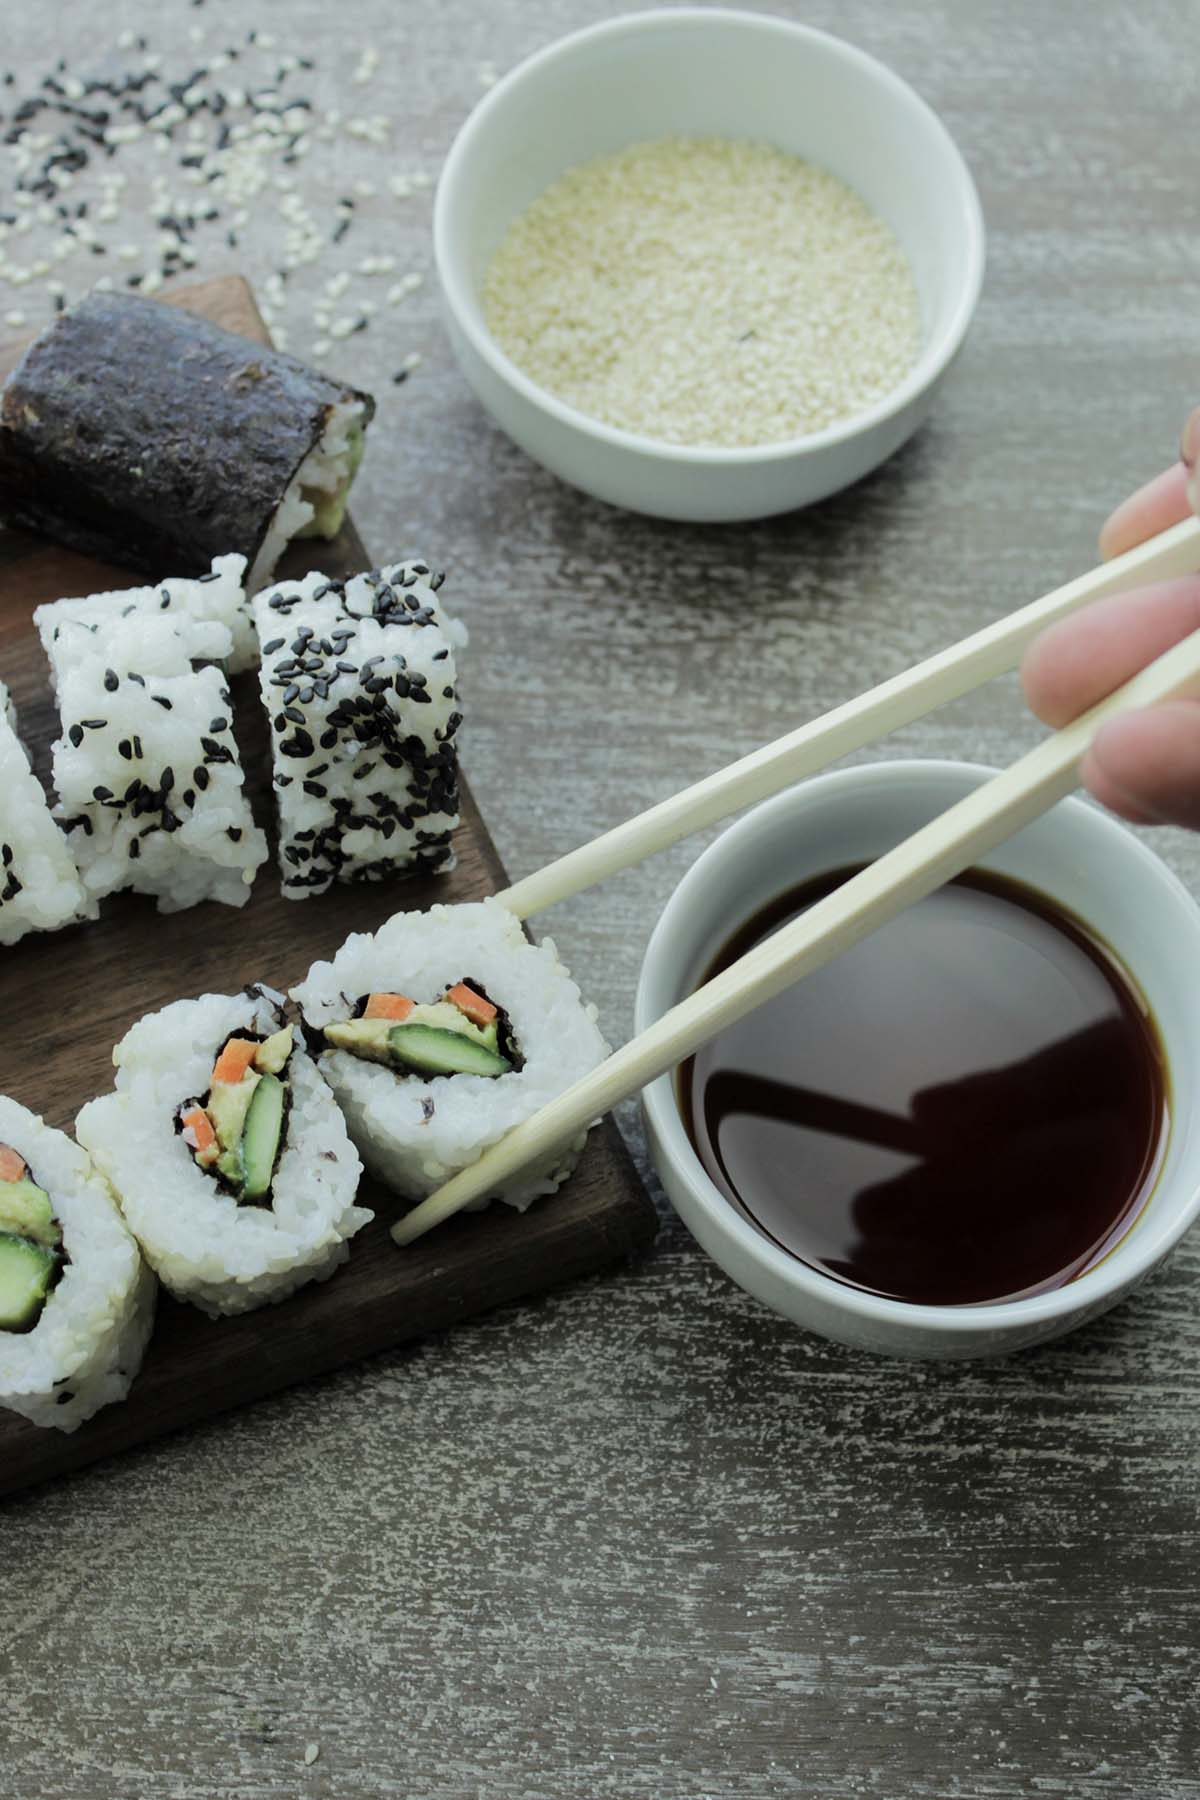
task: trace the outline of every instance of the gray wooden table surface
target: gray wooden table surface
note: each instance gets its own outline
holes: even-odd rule
[[[763,1800],[777,1796],[959,1797],[1199,1796],[1200,1239],[1121,1309],[1061,1344],[990,1366],[910,1367],[844,1351],[788,1328],[730,1286],[663,1208],[659,1247],[642,1265],[329,1379],[10,1505],[0,1514],[0,1792],[6,1800],[279,1800],[293,1796],[422,1800]],[[254,24],[315,63],[303,89],[319,105],[389,115],[384,145],[340,135],[292,172],[323,232],[340,193],[358,193],[357,217],[338,254],[391,253],[426,282],[325,359],[382,396],[355,512],[374,554],[416,543],[450,570],[446,592],[472,627],[466,765],[512,875],[521,874],[642,805],[1086,567],[1108,504],[1171,457],[1187,403],[1200,398],[1195,8],[1187,1],[812,0],[801,15],[879,54],[926,95],[959,140],[979,182],[990,232],[990,264],[977,326],[932,422],[881,474],[810,513],[738,530],[674,527],[619,515],[556,484],[489,427],[458,378],[436,316],[427,191],[389,197],[389,173],[432,174],[488,75],[562,32],[614,12],[600,0],[266,1],[5,3],[3,57],[19,97],[66,52],[74,68],[132,27],[180,73]],[[628,1031],[641,947],[693,843],[560,910],[552,929],[615,1039]],[[1008,683],[890,739],[882,753],[1006,761],[1036,734]],[[279,193],[264,192],[236,250],[210,232],[198,270],[243,269],[261,284],[280,256]],[[326,263],[293,277],[275,315],[303,355]],[[1154,840],[1185,880],[1200,882],[1200,849],[1179,834]],[[49,303],[33,281],[0,299],[38,325]],[[148,144],[113,161],[137,183],[160,167]],[[119,231],[139,249],[155,232],[136,204]],[[364,44],[383,58],[368,86],[349,81]],[[69,295],[96,275],[77,258],[61,265]],[[423,360],[401,387],[390,379],[410,350]]]

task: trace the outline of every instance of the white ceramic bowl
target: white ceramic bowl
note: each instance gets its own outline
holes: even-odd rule
[[[440,175],[434,218],[435,253],[451,340],[469,384],[503,429],[533,457],[567,481],[604,500],[644,513],[687,521],[731,521],[767,516],[816,501],[860,478],[897,449],[922,422],[969,326],[983,276],[984,232],[978,197],[966,165],[944,126],[915,92],[885,66],[833,36],[761,14],[681,7],[629,15],[566,37],[520,64],[490,91],[461,129]],[[896,233],[913,268],[922,310],[924,347],[904,382],[869,410],[824,431],[759,448],[729,449],[672,446],[594,420],[536,385],[500,350],[484,324],[480,295],[487,267],[510,222],[569,167],[637,141],[671,134],[703,134],[764,140],[823,166],[854,188]]]
[[[833,1340],[880,1352],[935,1359],[1002,1354],[1061,1334],[1116,1304],[1164,1257],[1200,1213],[1200,1111],[1192,1098],[1200,1089],[1200,908],[1162,862],[1137,837],[1089,805],[1069,799],[1003,845],[980,864],[1028,883],[1075,912],[1112,946],[1144,993],[1159,1024],[1169,1063],[1173,1101],[1168,1147],[1157,1183],[1144,1212],[1105,1261],[1060,1289],[1013,1302],[963,1307],[924,1306],[877,1297],[839,1283],[789,1256],[739,1214],[712,1183],[683,1128],[672,1077],[663,1077],[646,1091],[643,1102],[652,1155],[670,1199],[695,1237],[737,1283],[786,1317]],[[694,988],[732,933],[766,902],[807,877],[878,856],[987,779],[991,771],[953,762],[900,761],[847,769],[800,785],[751,811],[702,853],[669,900],[647,948],[635,1007],[638,1032]]]

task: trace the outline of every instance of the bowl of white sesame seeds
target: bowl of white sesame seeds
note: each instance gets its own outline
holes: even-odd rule
[[[464,123],[441,173],[434,214],[435,253],[450,338],[464,374],[484,408],[525,451],[564,480],[609,503],[672,520],[723,522],[768,516],[815,502],[859,479],[891,455],[921,424],[967,333],[983,278],[984,226],[974,182],[949,132],[916,92],[877,60],[831,35],[765,15],[719,9],[679,8],[628,15],[573,34],[530,57],[497,83]]]

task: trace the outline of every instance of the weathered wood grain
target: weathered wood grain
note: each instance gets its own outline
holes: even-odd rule
[[[504,1218],[483,1213],[400,1254],[387,1236],[398,1202],[377,1184],[364,1180],[361,1198],[377,1215],[351,1246],[350,1261],[333,1280],[303,1289],[280,1306],[218,1322],[164,1299],[144,1367],[126,1404],[106,1409],[70,1436],[38,1428],[0,1409],[0,1492],[1,1496],[471,1315],[630,1256],[654,1236],[655,1213],[611,1124],[598,1134],[558,1202]],[[21,1027],[0,1037],[0,1090],[68,1130],[83,1102],[112,1085],[111,1049],[135,1019],[187,993],[232,992],[255,980],[286,990],[314,960],[327,955],[352,931],[373,930],[394,910],[479,897],[505,885],[504,871],[468,792],[451,875],[359,887],[339,887],[301,904],[283,899],[273,863],[261,874],[248,906],[235,914],[215,903],[162,916],[147,896],[121,896],[105,905],[100,922],[27,939],[4,959],[5,1013]],[[119,585],[130,577],[26,536],[0,534],[7,553],[0,560],[0,664],[21,707],[22,732],[41,768],[58,728],[31,611],[43,599]],[[254,676],[233,682],[237,736],[257,817],[272,818],[269,735]],[[177,300],[248,336],[265,335],[249,289],[236,277],[180,288]],[[343,573],[369,565],[352,523],[319,556],[327,573]],[[297,568],[313,566],[307,546],[292,557]],[[0,352],[0,377],[16,355]]]
[[[6,1506],[0,1516],[0,1795],[27,1800],[1067,1800],[1196,1800],[1200,1793],[1200,1242],[1193,1234],[1158,1280],[1073,1339],[993,1366],[924,1368],[874,1361],[789,1330],[731,1287],[669,1218],[653,1255],[622,1276],[600,1278],[348,1370]],[[326,360],[382,400],[354,509],[374,552],[415,546],[447,566],[478,669],[463,757],[506,866],[517,876],[671,790],[1091,565],[1106,508],[1171,457],[1186,408],[1199,399],[1195,7],[1175,0],[1118,8],[1083,0],[754,0],[755,6],[837,32],[897,68],[943,116],[976,173],[989,228],[989,264],[978,321],[927,428],[877,476],[808,513],[736,530],[658,526],[586,501],[535,468],[487,423],[457,375],[438,317],[426,195],[394,202],[385,185],[392,169],[435,171],[490,65],[501,70],[559,34],[614,14],[616,0],[366,0],[337,11],[315,0],[265,0],[253,19],[317,65],[304,84],[318,108],[363,106],[392,120],[386,150],[339,135],[336,185],[316,152],[293,172],[319,224],[359,179],[376,185],[338,254],[392,253],[426,285]],[[615,1040],[627,1033],[641,951],[660,907],[698,846],[687,843],[545,919]],[[879,753],[1009,761],[1037,732],[1009,682],[889,739]],[[91,32],[143,29],[176,69],[247,29],[244,7],[120,0]],[[75,6],[10,7],[4,51],[23,83],[51,68]],[[269,195],[237,249],[214,251],[205,272],[245,266],[260,289],[279,256]],[[310,311],[336,261],[291,275],[284,314],[301,355],[317,335]],[[129,239],[148,243],[152,145],[131,176]],[[1194,890],[1200,881],[1198,842],[1163,832],[1150,839]],[[383,52],[373,85],[351,82],[362,45]],[[389,380],[409,349],[424,361],[402,387]],[[34,286],[0,293],[32,313]]]

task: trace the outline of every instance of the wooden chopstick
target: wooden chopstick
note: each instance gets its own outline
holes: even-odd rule
[[[1033,602],[665,800],[510,886],[498,896],[519,918],[526,918],[594,885],[684,837],[774,793],[928,713],[1015,666],[1034,637],[1048,625],[1096,599],[1140,584],[1200,571],[1200,519],[1190,518]]]
[[[1200,631],[1185,639],[1068,727],[1051,736],[691,994],[572,1087],[512,1131],[473,1164],[429,1196],[391,1230],[396,1243],[408,1244],[471,1202],[489,1194],[524,1165],[578,1134],[604,1113],[667,1071],[727,1026],[793,984],[956,875],[1034,819],[1077,786],[1079,762],[1100,725],[1116,713],[1200,691]]]

